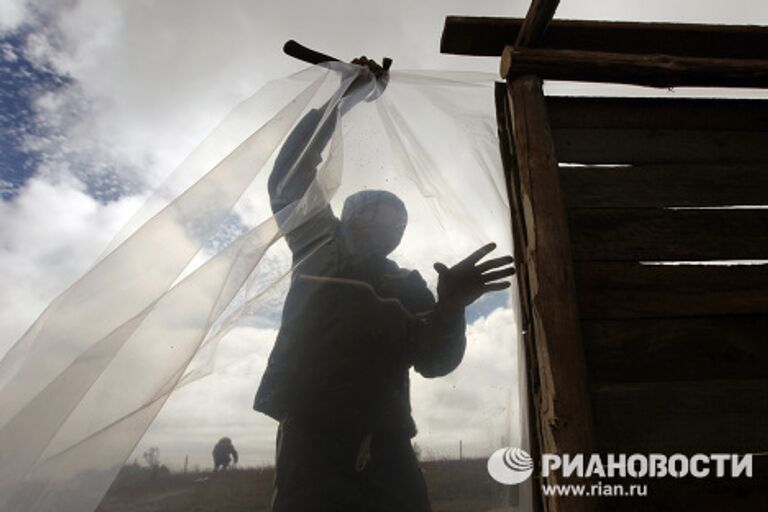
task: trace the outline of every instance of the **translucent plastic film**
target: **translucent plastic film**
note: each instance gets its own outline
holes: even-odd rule
[[[311,68],[270,85],[236,108],[167,180],[86,274],[54,300],[0,363],[0,511],[93,511],[169,397],[204,384],[228,369],[215,357],[226,344],[241,343],[258,362],[241,375],[253,393],[235,406],[279,424],[284,450],[277,453],[278,468],[294,482],[305,477],[290,459],[303,441],[317,450],[315,474],[334,474],[322,457],[331,451],[349,458],[354,481],[406,488],[412,481],[387,481],[406,466],[381,467],[381,452],[410,451],[412,439],[436,451],[466,439],[470,456],[480,458],[509,444],[526,448],[524,411],[519,407],[516,308],[515,293],[501,288],[509,262],[494,259],[512,253],[507,198],[498,152],[491,76],[456,73],[394,72],[378,81],[368,69],[341,63]],[[469,262],[484,267],[487,283],[476,293],[465,290],[454,266],[491,241],[497,244]],[[509,498],[509,490],[500,485],[484,502],[483,508],[517,507],[526,497]]]

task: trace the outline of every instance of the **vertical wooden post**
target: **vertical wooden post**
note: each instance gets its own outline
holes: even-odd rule
[[[497,81],[495,89],[495,100],[501,158],[504,171],[511,211],[511,220],[514,244],[513,248],[516,265],[517,290],[520,312],[518,323],[522,333],[522,350],[517,357],[524,357],[526,400],[521,406],[527,409],[527,422],[530,444],[520,448],[527,449],[535,463],[534,478],[532,485],[532,491],[534,511],[539,512],[542,506],[540,487],[541,481],[539,476],[541,472],[540,462],[541,454],[539,443],[539,421],[537,409],[539,391],[538,374],[538,364],[533,340],[531,315],[530,292],[524,249],[526,245],[525,222],[522,215],[520,185],[512,134],[512,124],[509,104],[508,85]],[[508,446],[503,437],[499,446]]]
[[[586,379],[585,353],[583,349],[572,264],[571,247],[565,209],[560,190],[558,164],[548,123],[541,79],[533,76],[525,76],[508,83],[508,93],[516,169],[519,174],[519,196],[525,238],[523,251],[530,295],[531,325],[535,348],[539,387],[537,407],[541,452],[562,454],[591,453],[594,444],[591,407]],[[597,501],[569,497],[545,497],[545,509],[552,511],[580,511],[595,510],[598,506]],[[548,484],[563,483],[556,475],[549,478]]]

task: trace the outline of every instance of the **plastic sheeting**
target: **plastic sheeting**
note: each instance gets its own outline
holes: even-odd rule
[[[95,509],[114,477],[173,391],[215,370],[213,355],[232,327],[282,302],[294,266],[325,246],[333,235],[323,231],[320,220],[339,215],[352,216],[369,197],[359,191],[385,190],[397,196],[407,208],[407,218],[388,219],[405,228],[400,245],[377,232],[361,233],[358,244],[398,245],[389,258],[402,268],[418,270],[434,293],[438,278],[431,266],[437,261],[452,265],[491,240],[499,244],[495,256],[511,253],[508,206],[496,139],[491,76],[441,72],[391,72],[387,81],[376,81],[366,68],[336,63],[308,69],[270,85],[237,107],[181,165],[126,226],[100,260],[72,286],[57,297],[0,362],[0,511],[86,511]],[[504,438],[525,446],[525,418],[518,406],[516,372],[498,376],[498,393],[509,407],[495,414],[506,417]],[[299,161],[314,150],[319,156],[314,177],[301,177],[301,165],[279,162],[279,158]],[[492,339],[513,362],[518,338],[512,324],[503,339]],[[351,312],[328,306],[324,325],[345,325]],[[363,288],[361,301],[375,305],[399,301]],[[315,116],[317,125],[302,135],[289,136],[307,114]],[[301,256],[292,260],[284,239],[301,246]],[[270,172],[282,165],[287,171],[280,180],[269,182]],[[514,293],[503,300],[503,307],[515,309]],[[261,375],[253,375],[254,392]],[[470,336],[467,352],[475,350]]]

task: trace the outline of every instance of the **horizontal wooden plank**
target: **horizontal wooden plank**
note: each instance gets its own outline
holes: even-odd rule
[[[550,96],[547,99],[548,117],[552,129],[568,128],[655,129],[680,130],[752,131],[768,132],[768,100],[757,99],[638,98],[574,97]]]
[[[679,164],[650,166],[594,167],[568,166],[560,168],[561,185],[567,208],[585,208],[691,206],[696,207],[741,205],[745,206],[768,205],[768,163],[748,164]]]
[[[594,384],[691,380],[768,378],[768,315],[615,320],[588,320],[581,322],[590,382]]]
[[[709,57],[767,59],[768,55],[768,27],[689,24],[620,22],[566,20],[553,20],[537,46],[544,48],[585,50]],[[506,46],[515,43],[524,20],[517,18],[504,18],[447,16],[441,40],[441,53],[487,56],[500,56]]]
[[[547,49],[506,46],[500,64],[500,77],[511,79],[522,76],[533,75],[549,80],[628,84],[661,88],[680,87],[768,87],[768,60],[755,60],[675,56],[655,54],[630,54],[611,52],[562,49]]]
[[[694,261],[711,260],[768,260],[768,209],[689,209],[677,210],[657,208],[611,208],[589,209],[576,208],[568,211],[573,258],[580,261],[599,260],[607,261],[670,260]]]
[[[553,131],[557,159],[561,163],[600,164],[722,163],[751,162],[768,162],[768,138],[765,133],[759,132],[684,130],[660,130],[558,129]]]
[[[644,265],[626,262],[577,262],[574,266],[581,319],[657,318],[668,317],[743,314],[768,314],[768,265]]]
[[[768,379],[749,379],[684,382],[671,382],[596,386],[592,391],[599,450],[607,452],[634,453],[747,453],[768,451]]]
[[[621,480],[623,485],[647,485],[647,495],[640,497],[619,496],[615,497],[603,497],[604,510],[612,512],[648,512],[689,510],[694,511],[719,511],[764,512],[768,504],[768,486],[766,482],[768,469],[760,457],[753,457],[753,478],[742,477],[736,478],[719,478],[712,476],[697,478],[690,476],[683,478],[656,478]],[[619,482],[609,482],[614,485]]]

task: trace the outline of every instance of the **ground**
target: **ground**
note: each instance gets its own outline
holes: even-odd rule
[[[147,471],[117,478],[96,512],[243,512],[268,511],[272,487],[274,468],[254,469],[238,469],[216,474],[208,472],[182,473],[175,474],[159,473],[152,477]],[[429,487],[434,512],[477,512],[495,510],[502,510],[510,489],[493,481],[487,473],[485,459],[426,461],[421,464]]]

